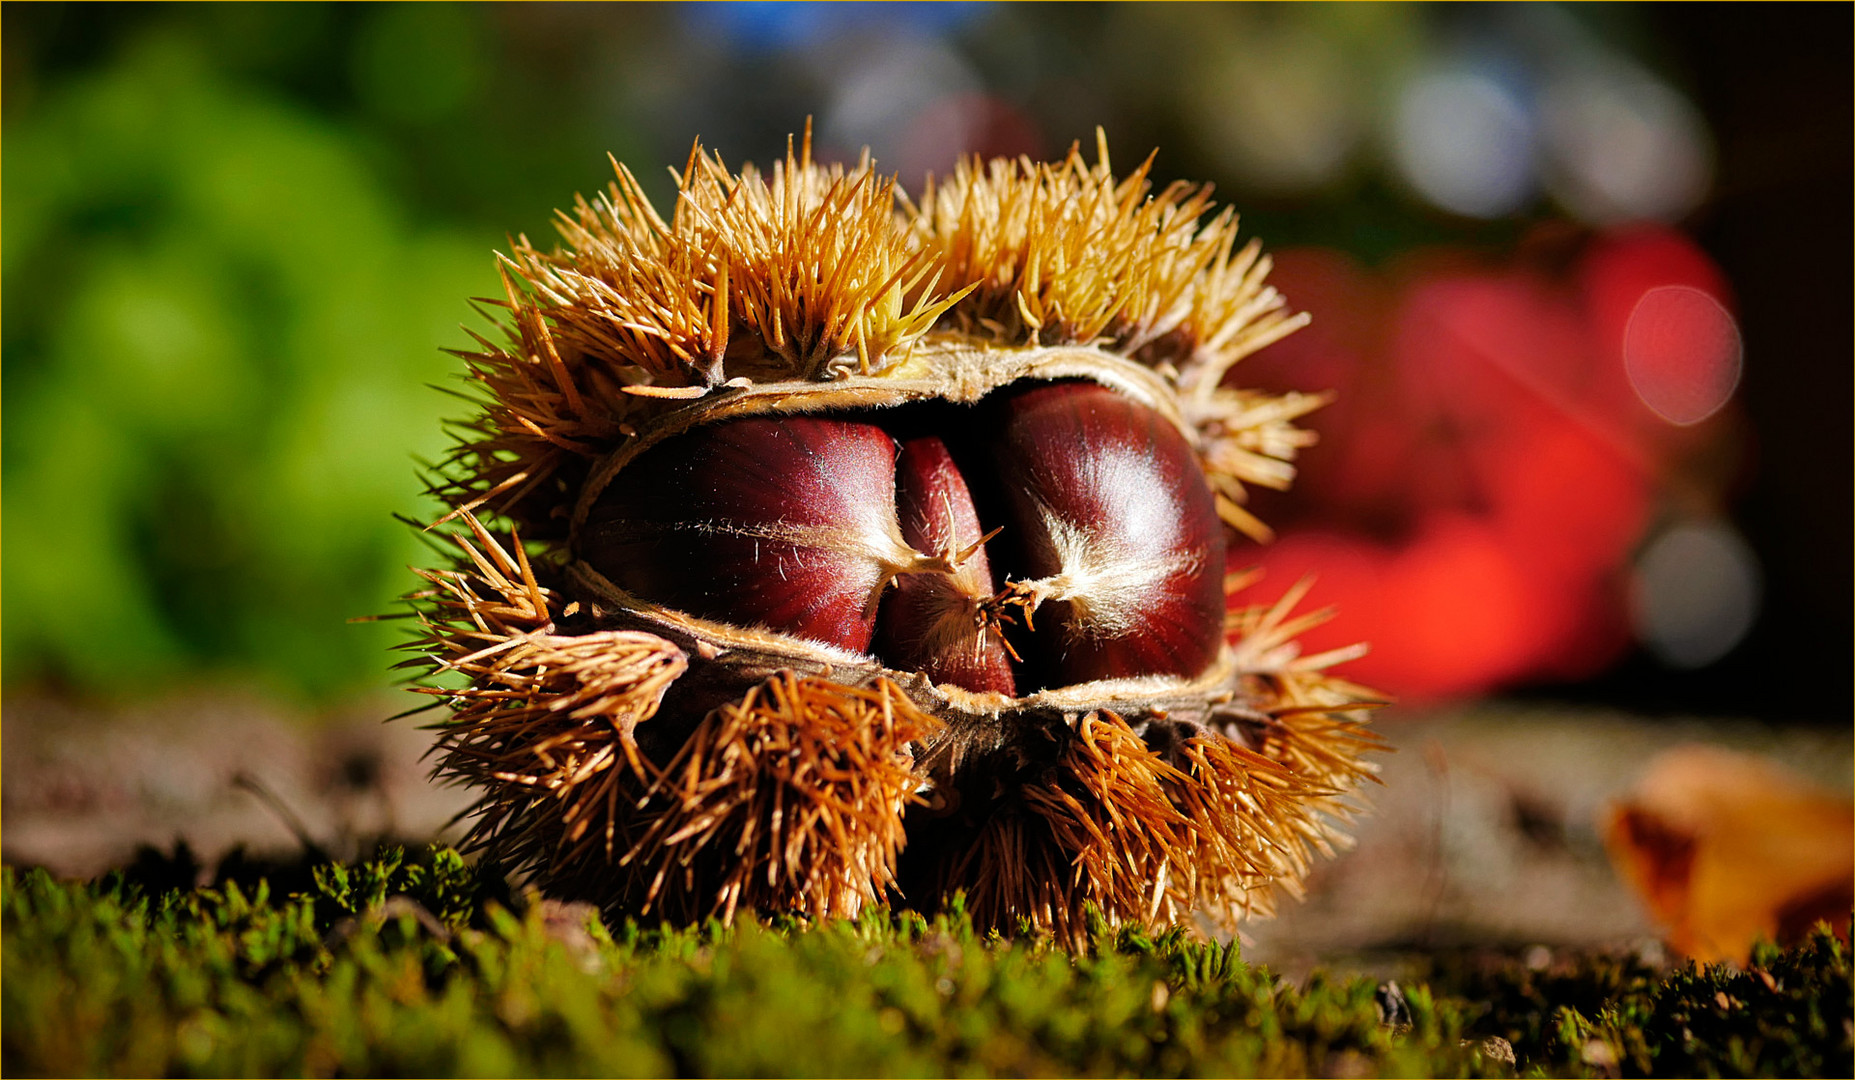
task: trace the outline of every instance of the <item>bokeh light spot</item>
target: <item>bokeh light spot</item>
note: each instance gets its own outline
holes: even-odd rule
[[[1552,82],[1545,91],[1545,141],[1554,161],[1554,193],[1584,221],[1601,224],[1643,219],[1676,220],[1699,204],[1712,180],[1712,148],[1702,119],[1687,99],[1646,72],[1621,62],[1590,66]]]
[[[1761,590],[1759,568],[1753,552],[1737,531],[1722,521],[1681,523],[1660,534],[1638,558],[1633,581],[1633,620],[1638,639],[1669,666],[1690,669],[1706,666],[1730,652],[1750,629],[1758,610]]]
[[[679,13],[692,32],[702,37],[723,39],[731,49],[749,53],[767,50],[801,50],[813,48],[841,32],[875,27],[904,36],[944,36],[982,15],[989,4],[972,0],[945,2],[814,2],[803,0],[742,0],[723,3],[687,3],[678,6]]]
[[[1205,130],[1210,150],[1255,192],[1292,193],[1322,187],[1334,181],[1347,164],[1365,128],[1362,104],[1369,92],[1361,88],[1363,79],[1337,41],[1310,28],[1292,24],[1265,36],[1262,48],[1231,49],[1221,55],[1194,84],[1186,103]]]
[[[938,101],[979,98],[984,80],[950,44],[927,37],[897,37],[863,42],[847,65],[833,73],[829,104],[820,115],[821,154],[827,157],[834,150],[853,160],[857,148],[867,146],[885,171],[895,170],[906,186],[917,185],[928,171],[946,173],[978,133],[985,117],[962,110],[940,113],[939,122],[917,123]]]
[[[1737,323],[1720,303],[1703,290],[1680,284],[1648,289],[1634,307],[1624,334],[1625,369],[1634,391],[1650,409],[1673,424],[1685,426],[1697,423],[1717,412],[1731,396],[1741,375],[1743,347]]]
[[[1496,80],[1472,71],[1440,71],[1419,76],[1408,86],[1398,102],[1393,153],[1404,176],[1426,198],[1443,209],[1468,216],[1492,218],[1517,210],[1532,195],[1535,179],[1532,119],[1519,101]]]

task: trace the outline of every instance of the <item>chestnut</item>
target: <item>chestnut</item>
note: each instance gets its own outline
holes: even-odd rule
[[[613,479],[588,516],[584,554],[590,566],[636,596],[702,617],[767,628],[862,653],[870,648],[882,591],[896,575],[942,568],[945,563],[914,550],[902,539],[895,509],[895,445],[888,433],[870,423],[809,417],[741,418],[708,426],[653,447]]]
[[[1148,675],[1194,676],[1211,665],[1223,643],[1225,550],[1223,526],[1194,450],[1177,428],[1154,411],[1098,385],[1064,381],[998,395],[993,449],[1008,513],[1007,530],[1017,529],[1025,577],[1012,588],[1040,632],[1039,647],[1056,670],[1054,685]]]
[[[1014,694],[1015,681],[1002,628],[990,603],[996,591],[978,517],[969,488],[942,438],[929,435],[911,439],[902,445],[898,458],[897,495],[903,539],[916,548],[943,556],[953,568],[953,573],[908,575],[899,579],[882,615],[878,653],[891,667],[921,671],[933,679],[970,690]]]
[[[697,428],[648,451],[615,476],[589,513],[585,551],[589,564],[638,597],[707,618],[753,625],[861,652],[873,650],[888,665],[970,690],[1005,694],[1114,678],[1197,675],[1214,661],[1223,642],[1223,528],[1193,449],[1175,426],[1153,410],[1099,384],[1069,381],[1010,386],[989,398],[977,415],[951,407],[900,421],[881,415],[735,419]],[[961,465],[941,435],[914,431],[898,449],[889,427],[937,429],[968,445],[965,470],[979,470],[993,521],[983,521]],[[984,543],[1000,530],[1007,534],[1009,582],[999,589]],[[1032,656],[1028,671],[1013,671],[1017,652],[1004,634],[1016,611]]]

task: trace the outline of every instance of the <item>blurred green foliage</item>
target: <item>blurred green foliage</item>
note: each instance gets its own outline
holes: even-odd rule
[[[442,450],[440,419],[460,406],[426,385],[444,381],[457,366],[438,346],[464,344],[465,298],[497,287],[488,247],[456,229],[414,225],[378,180],[356,138],[333,124],[228,80],[189,36],[146,34],[103,69],[57,84],[5,133],[4,325],[5,671],[9,684],[44,678],[93,692],[125,694],[204,671],[266,672],[280,688],[326,695],[378,680],[395,634],[386,626],[344,627],[345,619],[386,611],[406,583],[403,566],[417,558],[417,538],[391,515],[423,513],[413,460]]]
[[[605,96],[587,92],[588,71],[622,71],[634,37],[621,32],[656,15],[596,12],[603,36],[566,34],[521,10],[467,4],[6,5],[4,227],[1,231],[5,425],[0,430],[5,682],[106,697],[146,696],[174,684],[231,677],[320,702],[387,683],[396,626],[347,621],[390,611],[416,581],[404,567],[427,561],[416,535],[392,516],[433,517],[415,470],[446,448],[441,420],[470,411],[430,385],[452,385],[463,365],[439,350],[470,345],[458,324],[487,329],[466,298],[501,295],[492,254],[514,230],[547,240],[551,209],[607,180],[606,151],[632,154],[632,136]]]
[[[212,888],[161,889],[119,872],[93,884],[58,883],[40,871],[0,870],[0,1063],[9,1075],[1433,1075],[1848,1075],[1850,971],[1848,949],[1825,930],[1792,952],[1763,948],[1747,970],[1687,967],[1666,974],[1596,956],[1542,974],[1512,961],[1480,975],[1440,972],[1442,981],[1405,989],[1397,1028],[1381,1022],[1374,981],[1315,976],[1299,989],[1239,960],[1233,947],[1095,926],[1090,946],[1074,955],[1038,935],[977,935],[959,908],[936,919],[872,909],[856,922],[656,928],[627,921],[609,933],[588,907],[513,897],[499,878],[438,847],[412,859],[393,849],[368,862],[317,865],[301,890],[280,898],[263,879],[224,877]],[[1510,1036],[1519,1060],[1505,1065],[1483,1037]]]

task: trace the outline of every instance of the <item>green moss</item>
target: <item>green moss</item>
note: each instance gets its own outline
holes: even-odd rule
[[[210,888],[164,890],[128,873],[81,885],[7,868],[0,879],[4,1070],[9,1074],[1055,1075],[1497,1075],[1508,1068],[1480,1052],[1477,1032],[1505,1031],[1522,1050],[1521,1068],[1553,1073],[1585,1071],[1587,1046],[1603,1043],[1623,1069],[1688,1074],[1847,1071],[1849,995],[1847,951],[1827,935],[1745,973],[1682,972],[1658,982],[1643,970],[1595,970],[1568,981],[1481,978],[1482,1000],[1407,988],[1408,1028],[1381,1025],[1371,980],[1315,978],[1299,989],[1239,960],[1235,948],[1097,926],[1089,949],[1075,955],[1038,936],[977,935],[960,909],[936,918],[874,910],[855,922],[662,928],[627,922],[610,932],[585,910],[510,896],[504,884],[440,847],[413,859],[395,851],[356,865],[323,864],[290,896],[231,877]]]
[[[1475,1029],[1509,1039],[1521,1060],[1549,1073],[1605,1072],[1629,1076],[1836,1076],[1852,1074],[1850,1030],[1854,1013],[1847,944],[1822,927],[1797,948],[1784,952],[1768,944],[1756,949],[1749,967],[1688,965],[1662,973],[1633,956],[1592,955],[1562,958],[1537,971],[1520,962],[1492,963],[1445,957],[1432,972],[1434,982],[1481,1004]]]

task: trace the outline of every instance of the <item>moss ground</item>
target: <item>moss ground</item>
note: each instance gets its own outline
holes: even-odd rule
[[[1851,1011],[1849,949],[1825,932],[1789,952],[1763,948],[1748,969],[1650,969],[1638,961],[1595,955],[1537,970],[1515,960],[1438,956],[1427,978],[1393,992],[1368,979],[1312,978],[1297,988],[1238,958],[1236,948],[1098,926],[1088,949],[1073,954],[1038,936],[978,935],[959,909],[933,918],[874,910],[855,922],[654,928],[627,922],[607,930],[587,907],[534,901],[440,847],[410,857],[393,849],[360,863],[268,867],[236,860],[220,867],[214,886],[191,889],[185,859],[154,858],[90,883],[59,882],[40,871],[0,870],[2,1066],[8,1075],[1514,1075],[1849,1075]]]

